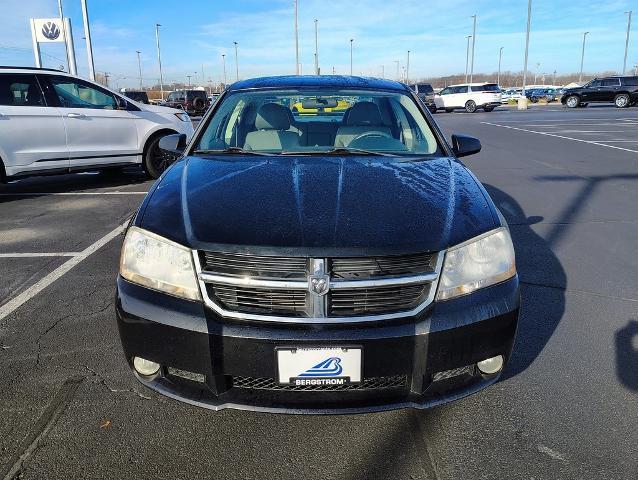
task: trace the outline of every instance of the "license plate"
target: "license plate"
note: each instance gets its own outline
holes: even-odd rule
[[[358,347],[315,347],[293,348],[284,347],[276,349],[278,368],[278,379],[280,384],[293,385],[315,385],[319,386],[340,385],[361,382],[362,360],[362,349]]]

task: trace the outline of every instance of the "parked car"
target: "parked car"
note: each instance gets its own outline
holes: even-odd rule
[[[201,90],[177,90],[170,93],[164,103],[165,106],[176,108],[186,111],[190,115],[196,116],[203,115],[211,104],[205,91]]]
[[[526,96],[532,103],[536,103],[542,101],[550,102],[556,100],[556,90],[548,88],[533,88],[526,91]]]
[[[479,181],[457,158],[480,151],[478,139],[453,134],[451,145],[407,86],[389,80],[333,76],[285,76],[239,81],[230,86],[203,120],[196,137],[187,146],[184,134],[165,137],[160,145],[170,153],[183,155],[150,190],[126,233],[122,251],[116,297],[117,322],[126,360],[140,383],[174,399],[217,410],[229,407],[270,411],[345,413],[408,407],[425,408],[466,396],[497,381],[511,355],[519,313],[519,286],[511,238],[504,219]],[[321,100],[348,98],[353,106],[339,117],[323,112],[295,117],[290,110],[299,97]]]
[[[469,113],[474,113],[477,109],[481,108],[486,112],[491,112],[495,108],[501,104],[501,95],[499,86],[494,83],[473,83],[469,84],[453,85],[443,89],[437,96],[441,101],[446,112],[451,112],[455,109],[463,108]]]
[[[132,164],[141,164],[151,177],[157,178],[174,158],[161,151],[158,146],[160,138],[168,134],[178,133],[190,137],[193,132],[192,122],[183,111],[138,103],[100,85],[56,70],[16,67],[0,67],[0,173],[3,181],[25,176],[98,169],[110,169]]]
[[[145,104],[151,104],[148,97],[147,92],[134,90],[122,89],[121,93],[127,97],[137,102]]]
[[[522,97],[522,89],[516,88],[510,88],[501,91],[501,104],[505,104],[509,102],[509,100],[513,100],[518,101],[518,99]]]
[[[614,77],[597,78],[580,87],[566,89],[561,98],[561,103],[569,108],[584,107],[589,103],[596,102],[613,102],[619,108],[624,108],[635,104],[638,100],[638,76],[612,76]]]
[[[444,107],[443,102],[438,99],[438,105],[433,87],[429,84],[425,83],[421,83],[419,84],[414,84],[410,85],[410,87],[427,107],[431,113],[436,113],[438,109]]]

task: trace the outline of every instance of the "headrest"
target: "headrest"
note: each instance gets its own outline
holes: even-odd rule
[[[267,103],[259,107],[255,121],[255,127],[259,130],[288,130],[291,124],[290,119],[289,110],[285,107],[279,104],[273,103]]]
[[[383,124],[379,108],[374,102],[358,102],[350,110],[347,119],[347,124],[350,125],[384,125]]]

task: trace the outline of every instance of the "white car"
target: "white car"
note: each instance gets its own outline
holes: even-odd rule
[[[501,104],[501,95],[499,86],[494,83],[469,83],[449,86],[445,88],[435,97],[441,100],[445,111],[451,112],[455,109],[465,109],[468,113],[472,113],[481,108],[486,112],[491,112],[495,108]]]
[[[187,114],[179,110],[138,103],[96,83],[54,70],[34,68],[0,67],[0,174],[4,181],[25,176],[111,168],[140,163],[151,177],[157,178],[174,159],[159,149],[159,138],[169,134],[184,134],[187,142],[193,134],[193,126]]]

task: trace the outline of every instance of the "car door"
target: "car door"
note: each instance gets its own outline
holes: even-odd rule
[[[0,73],[0,156],[4,164],[7,175],[13,175],[41,170],[53,170],[68,171],[69,163],[64,121],[58,108],[48,105],[38,80],[34,74],[12,73]]]
[[[466,102],[471,98],[468,94],[469,88],[466,84],[462,86],[458,86],[454,88],[451,100],[453,107],[464,107]]]
[[[614,99],[620,88],[620,78],[609,78],[607,79],[603,79],[602,82],[597,100],[610,102],[614,101]]]
[[[87,167],[138,162],[142,153],[139,145],[135,117],[129,110],[118,109],[118,100],[115,94],[92,83],[66,76],[47,76],[58,101],[67,132],[67,146],[69,151],[70,169],[81,169]],[[125,102],[123,98],[120,103]]]
[[[592,101],[596,101],[598,96],[598,91],[601,86],[602,81],[597,79],[591,81],[582,88],[581,99],[585,102]]]
[[[456,87],[445,87],[439,94],[443,102],[445,108],[451,108],[455,106],[454,101],[455,94],[454,92]]]

